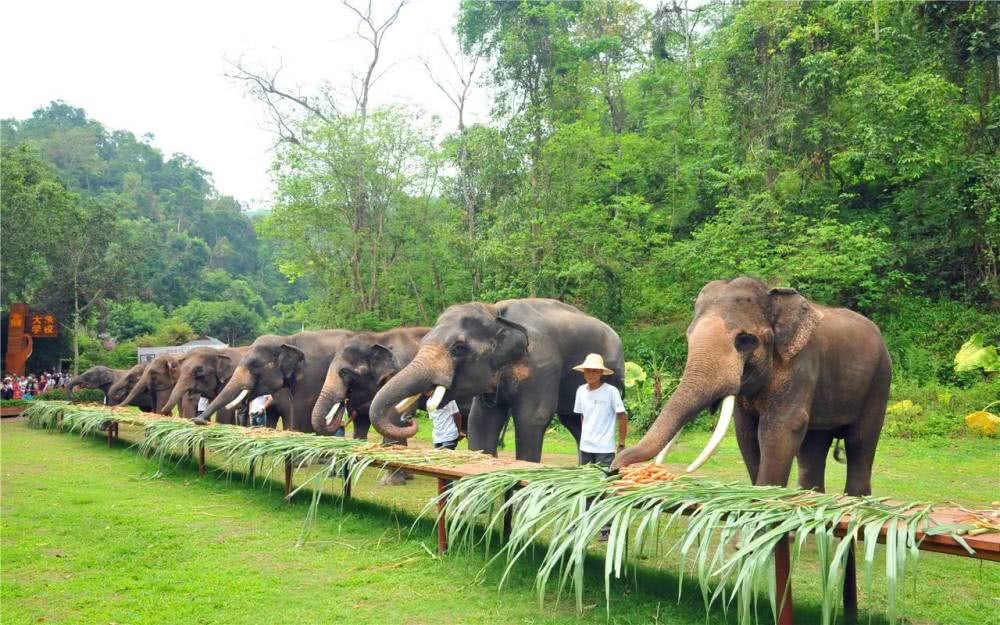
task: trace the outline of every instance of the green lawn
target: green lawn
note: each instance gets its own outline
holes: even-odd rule
[[[434,481],[419,477],[403,488],[376,486],[374,472],[363,479],[355,499],[342,507],[332,501],[323,506],[307,544],[295,548],[307,507],[304,495],[291,505],[282,502],[280,484],[259,489],[214,473],[201,480],[192,466],[182,464],[151,480],[156,467],[122,445],[110,451],[103,440],[28,430],[20,418],[0,425],[2,473],[2,621],[6,623],[338,623],[606,623],[600,561],[594,560],[584,616],[576,618],[571,599],[538,607],[532,584],[534,570],[529,562],[517,569],[511,583],[498,593],[496,567],[479,576],[486,559],[477,554],[435,555],[432,526],[423,522],[410,534],[414,516],[434,490]],[[977,506],[1000,498],[1000,456],[997,441],[963,439],[936,442],[885,440],[880,449],[874,486],[876,493],[906,500],[948,500]],[[915,623],[1000,623],[1000,565],[928,553],[922,555],[916,586],[908,584],[904,614]],[[686,583],[683,600],[677,604],[677,562],[649,559],[637,579],[615,585],[610,623],[672,623],[698,625],[706,622],[698,589]],[[794,576],[797,622],[810,623],[818,620],[815,564],[807,553]],[[747,480],[731,435],[702,473],[715,477]],[[882,622],[885,605],[884,582],[877,577],[871,596],[861,587],[862,621]],[[546,442],[546,462],[572,463],[573,445],[558,431]],[[684,438],[673,459],[682,464],[698,453],[708,434],[695,432]],[[832,490],[843,485],[843,466],[830,463],[828,484]],[[709,623],[725,623],[721,609],[714,609]]]

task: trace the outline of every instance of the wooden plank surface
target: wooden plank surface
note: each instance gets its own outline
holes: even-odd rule
[[[552,468],[542,464],[516,460],[498,459],[453,466],[431,466],[392,462],[381,462],[375,463],[390,469],[399,469],[412,473],[441,479],[454,480],[465,477],[503,470]],[[921,550],[991,561],[1000,561],[1000,531],[962,537],[975,552],[971,554],[952,538],[946,535],[936,535],[928,536],[918,531],[917,536]],[[969,521],[969,512],[957,507],[942,506],[936,508],[931,515],[932,522],[937,525],[948,525]],[[844,536],[848,527],[848,520],[842,520],[834,531],[837,536]],[[884,543],[888,527],[884,527],[880,533],[879,542]],[[691,514],[688,509],[684,514]]]
[[[1000,531],[971,536],[966,535],[961,538],[976,552],[971,554],[952,538],[946,535],[934,535],[928,536],[918,531],[917,535],[921,550],[993,561],[1000,561]],[[542,464],[529,462],[498,459],[492,462],[468,464],[448,467],[442,466],[411,465],[403,463],[385,463],[386,468],[400,469],[413,473],[437,478],[454,479],[502,470],[549,468]],[[938,525],[949,525],[969,521],[969,513],[957,507],[938,507],[931,514],[932,523]],[[834,530],[836,535],[843,537],[849,526],[849,520],[842,520]],[[879,542],[884,543],[888,529],[888,525],[880,531]],[[687,509],[684,513],[689,514],[694,510]]]

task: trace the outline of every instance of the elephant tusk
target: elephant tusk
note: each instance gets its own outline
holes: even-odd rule
[[[445,386],[438,385],[430,398],[426,404],[426,411],[431,412],[437,410],[447,390]]]
[[[654,463],[657,465],[661,465],[664,459],[670,450],[675,444],[678,440],[683,430],[683,425],[681,428],[659,453],[656,457]]]
[[[249,392],[249,389],[243,389],[238,396],[224,406],[228,409],[233,409],[242,402]]]
[[[415,394],[402,400],[395,405],[396,411],[401,414],[405,412],[420,398],[420,394]]]
[[[689,473],[695,471],[700,467],[709,459],[719,446],[727,431],[733,415],[736,399],[734,395],[729,395],[723,400],[720,412],[720,419],[708,443],[697,459],[688,466],[686,471]]]
[[[339,411],[341,406],[341,402],[337,402],[326,415],[325,419],[328,426],[332,424],[336,415]]]

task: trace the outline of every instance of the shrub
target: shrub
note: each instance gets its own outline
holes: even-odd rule
[[[104,399],[104,393],[99,389],[80,389],[73,392],[73,398],[74,402],[93,403],[103,403]],[[62,388],[58,388],[35,395],[34,398],[41,400],[66,400],[66,389]]]
[[[937,383],[920,384],[905,380],[893,381],[883,432],[883,436],[909,438],[964,435],[968,432],[964,417],[970,413],[980,410],[1000,396],[1000,381],[983,381],[965,388],[960,388]]]
[[[30,401],[21,399],[15,400],[14,398],[9,400],[0,400],[0,407],[8,408],[11,407],[22,407],[30,405]]]

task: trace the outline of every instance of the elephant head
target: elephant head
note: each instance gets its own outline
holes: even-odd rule
[[[503,370],[522,358],[528,350],[528,331],[523,326],[503,318],[495,306],[476,302],[452,306],[439,317],[436,324],[422,339],[419,350],[413,360],[386,383],[372,401],[370,415],[372,423],[378,431],[389,439],[404,440],[416,434],[418,426],[414,420],[405,425],[400,418],[415,404],[426,391],[435,390],[426,403],[427,410],[434,410],[445,401],[466,399],[481,394],[495,392]]]
[[[319,434],[332,434],[340,414],[348,401],[352,409],[362,409],[370,403],[378,391],[400,368],[391,349],[374,341],[370,335],[359,334],[347,341],[338,352],[328,368],[327,375],[311,416],[314,431]]]
[[[205,348],[198,348],[188,353],[179,367],[176,381],[169,397],[160,410],[160,414],[169,415],[187,394],[214,397],[230,379],[237,364],[234,360],[234,356],[239,356],[227,349]]]
[[[107,393],[108,397],[108,402],[112,404],[118,404],[124,400],[141,378],[144,372],[147,367],[148,363],[139,363],[131,368],[113,384],[112,384]]]
[[[722,402],[722,413],[715,431],[703,452],[687,469],[692,472],[708,459],[721,442],[732,416],[736,396],[753,397],[766,386],[774,383],[773,376],[787,372],[788,364],[808,343],[824,314],[795,290],[788,288],[769,288],[758,280],[742,277],[729,281],[713,281],[704,286],[695,301],[693,320],[687,329],[688,351],[686,366],[679,385],[653,424],[638,444],[623,451],[615,460],[614,466],[624,466],[646,460],[669,449],[685,425],[695,418],[700,411]]]
[[[305,359],[303,351],[297,347],[286,342],[287,336],[267,335],[257,338],[235,368],[227,383],[211,402],[200,417],[206,421],[222,407],[233,408],[241,402],[249,395],[251,398],[267,394],[274,394],[284,387],[294,392],[296,380],[301,373]]]
[[[149,362],[139,379],[125,398],[116,405],[123,406],[132,402],[141,393],[148,392],[155,397],[172,389],[176,381],[180,364],[184,358],[183,354],[164,353],[159,355]]]
[[[72,401],[73,399],[72,392],[75,387],[81,387],[95,389],[101,389],[107,394],[112,385],[116,382],[121,372],[115,370],[104,366],[96,366],[89,369],[83,373],[70,379],[66,386],[67,396],[67,400]]]

